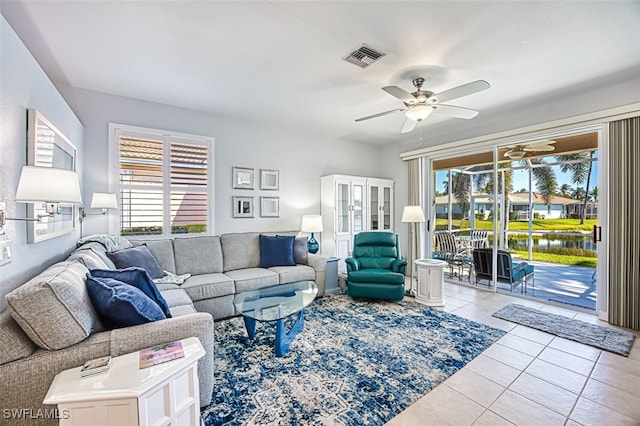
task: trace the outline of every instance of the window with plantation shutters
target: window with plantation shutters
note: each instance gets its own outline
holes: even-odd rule
[[[120,234],[125,236],[148,235],[169,236],[178,234],[211,233],[211,202],[213,195],[211,177],[212,140],[208,138],[171,134],[127,127],[115,129],[115,137],[118,149],[118,189],[120,201]]]

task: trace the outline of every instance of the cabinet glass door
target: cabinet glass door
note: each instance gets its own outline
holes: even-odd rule
[[[370,230],[375,230],[379,229],[379,203],[378,199],[379,189],[377,186],[370,186],[369,203],[370,220],[369,227]]]
[[[363,204],[364,186],[361,184],[353,184],[353,197],[352,201],[353,219],[353,227],[352,229],[354,233],[360,232],[364,230],[363,215]]]
[[[383,224],[383,228],[381,229],[387,230],[391,230],[391,187],[383,187],[383,202],[382,206]]]
[[[337,183],[337,198],[336,202],[337,216],[337,227],[336,232],[341,233],[349,233],[349,183]]]

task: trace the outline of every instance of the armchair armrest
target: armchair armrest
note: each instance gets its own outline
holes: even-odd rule
[[[360,269],[360,263],[358,259],[354,258],[346,258],[345,261],[347,268],[347,272],[356,271]]]
[[[391,270],[394,272],[405,274],[407,264],[407,260],[403,259],[397,259],[392,262],[391,266]]]

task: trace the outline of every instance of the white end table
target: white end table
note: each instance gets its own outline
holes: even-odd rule
[[[139,351],[112,358],[109,371],[86,377],[80,377],[80,367],[66,370],[55,376],[43,403],[57,405],[61,417],[59,424],[63,426],[97,426],[162,425],[175,424],[196,426],[201,424],[200,412],[199,385],[197,373],[197,361],[206,354],[198,338],[190,338],[181,340],[185,356],[181,358],[139,370]]]
[[[416,301],[429,306],[445,306],[444,291],[444,268],[448,265],[445,261],[434,259],[419,259],[414,261],[418,271],[417,288]]]

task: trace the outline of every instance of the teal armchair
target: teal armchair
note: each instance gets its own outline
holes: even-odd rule
[[[355,235],[353,252],[352,257],[345,260],[347,268],[347,292],[351,297],[390,300],[402,300],[404,296],[404,286],[407,261],[401,258],[397,235],[390,232],[362,232]]]

